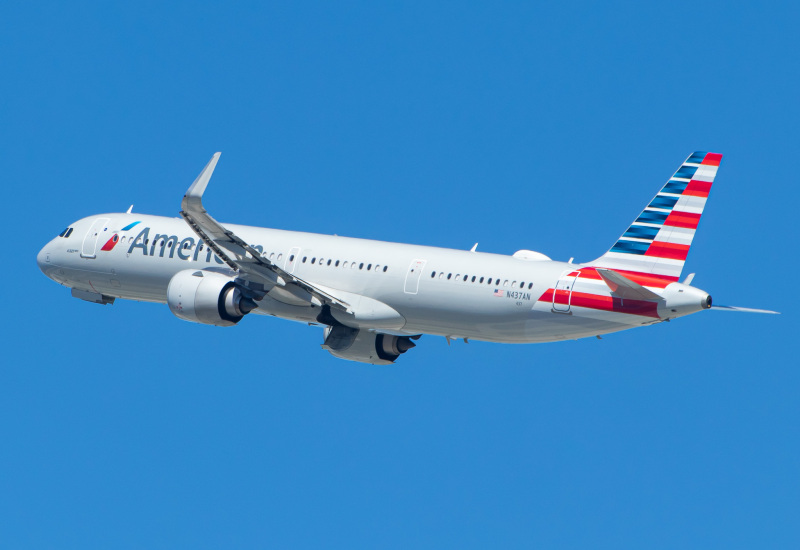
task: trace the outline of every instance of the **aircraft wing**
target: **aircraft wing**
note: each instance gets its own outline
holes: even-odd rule
[[[327,305],[349,311],[349,305],[331,294],[287,272],[263,256],[254,248],[214,219],[206,210],[202,203],[202,196],[209,182],[221,153],[217,152],[189,188],[182,200],[180,213],[187,223],[203,242],[216,253],[218,257],[232,269],[243,274],[245,279],[264,284],[270,289],[276,286],[284,288],[296,295],[304,296],[307,292],[309,301],[318,306]]]

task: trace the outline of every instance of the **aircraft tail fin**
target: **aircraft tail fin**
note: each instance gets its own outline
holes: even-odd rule
[[[714,153],[695,152],[687,159],[608,252],[590,264],[594,267],[604,267],[626,272],[650,274],[677,281],[680,276],[711,187],[723,155]]]

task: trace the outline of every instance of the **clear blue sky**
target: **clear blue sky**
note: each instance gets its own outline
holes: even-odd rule
[[[0,547],[15,548],[796,548],[800,545],[800,371],[796,348],[798,298],[791,282],[798,269],[798,9],[795,3],[741,3],[493,2],[123,3],[14,2],[0,18],[0,117],[5,255],[0,382]],[[782,317],[706,312],[670,323],[591,340],[541,345],[453,344],[431,336],[389,369],[339,361],[320,349],[321,329],[269,318],[247,318],[233,330],[193,325],[173,317],[166,306],[120,302],[108,308],[76,300],[36,269],[36,252],[70,222],[91,214],[120,210],[176,216],[183,193],[215,150],[224,152],[206,197],[208,208],[221,221],[416,243],[505,253],[528,247],[558,259],[590,260],[604,253],[690,152],[709,149],[725,156],[686,268],[717,303],[782,310]]]

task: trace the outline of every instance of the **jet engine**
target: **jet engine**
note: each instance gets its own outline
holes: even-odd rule
[[[243,294],[241,289],[232,278],[216,272],[200,270],[183,270],[174,275],[169,283],[167,291],[167,302],[172,313],[182,319],[193,322],[221,326],[234,326],[248,313],[258,306],[255,302]]]
[[[394,363],[398,357],[417,345],[412,341],[420,336],[399,336],[372,332],[362,329],[357,329],[338,324],[326,327],[325,332],[325,341],[322,347],[337,357],[348,360],[378,365],[386,365]]]

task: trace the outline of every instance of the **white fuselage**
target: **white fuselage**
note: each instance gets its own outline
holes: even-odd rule
[[[570,305],[571,292],[587,291],[599,299],[612,300],[612,294],[602,282],[569,276],[581,265],[545,260],[526,260],[502,255],[227,224],[224,225],[281,268],[304,280],[341,295],[374,300],[400,315],[393,319],[376,321],[375,328],[394,334],[426,334],[508,343],[543,342],[594,336],[661,321],[701,310],[705,293],[677,282],[656,290],[667,299],[648,315]],[[57,237],[42,249],[37,260],[45,275],[70,288],[116,298],[166,303],[168,282],[181,270],[214,270],[227,274],[235,273],[206,247],[200,247],[198,238],[183,219],[144,215],[115,213],[88,217],[73,224],[69,237]],[[261,299],[255,312],[303,322],[316,322],[321,308],[275,292]],[[568,291],[565,303],[553,304],[554,291],[559,283]],[[117,235],[118,242],[107,249],[111,236]]]

